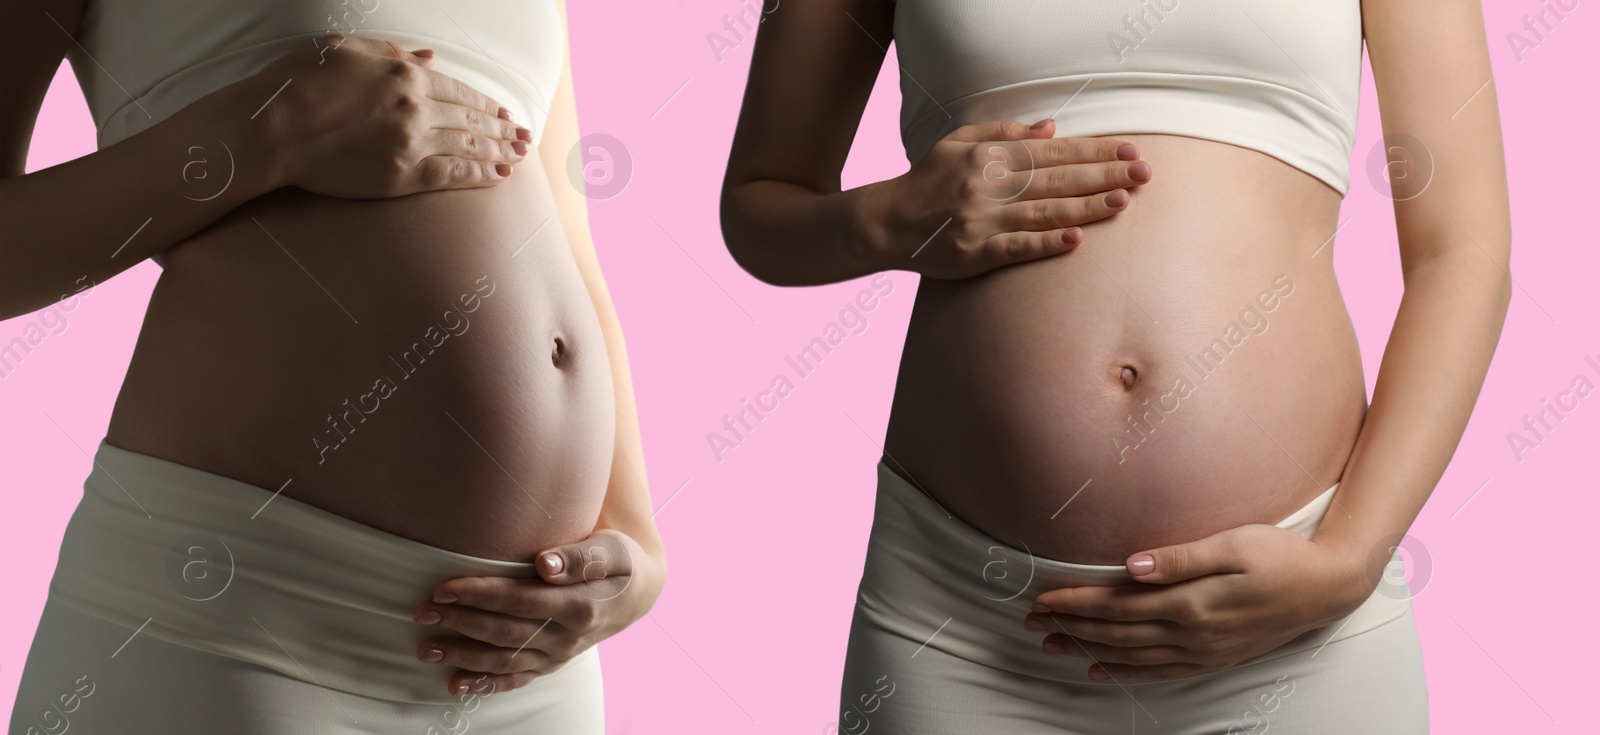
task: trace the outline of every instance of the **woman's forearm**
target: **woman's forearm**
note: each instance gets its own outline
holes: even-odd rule
[[[1340,483],[1335,506],[1324,519],[1313,540],[1343,548],[1359,561],[1370,585],[1376,585],[1393,550],[1410,527],[1442,475],[1461,438],[1484,381],[1504,323],[1512,287],[1508,273],[1487,252],[1469,244],[1447,250],[1407,269],[1405,291],[1381,365],[1370,409]]]
[[[227,87],[199,100],[147,130],[100,151],[33,173],[0,179],[0,320],[40,309],[69,293],[84,276],[95,282],[103,281],[195,234],[250,199],[277,188],[270,124],[250,117],[267,97],[250,93],[256,88],[248,81]]]
[[[882,211],[875,203],[889,183],[881,182],[844,191],[822,192],[803,186],[775,180],[758,180],[731,186],[725,192],[722,207],[722,229],[731,255],[748,273],[769,284],[783,286],[819,285],[849,280],[887,269],[880,254],[886,250],[884,240],[892,236],[890,228],[874,213]]]

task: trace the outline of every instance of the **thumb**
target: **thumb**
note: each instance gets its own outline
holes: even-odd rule
[[[1241,573],[1245,571],[1242,559],[1236,554],[1232,536],[1224,532],[1194,542],[1164,547],[1131,555],[1126,562],[1126,569],[1135,580],[1143,583],[1170,584],[1212,574]]]
[[[624,576],[632,572],[631,555],[625,544],[611,534],[600,532],[581,541],[547,550],[538,555],[535,565],[541,579],[551,584],[564,585],[599,581],[609,577]]]
[[[952,140],[972,143],[994,141],[1011,141],[1035,138],[1052,138],[1055,131],[1053,118],[1047,118],[1030,126],[1014,120],[984,123],[962,126],[951,133],[948,137]]]

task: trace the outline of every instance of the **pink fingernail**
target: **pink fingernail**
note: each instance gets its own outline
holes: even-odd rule
[[[1039,621],[1032,619],[1027,619],[1024,623],[1025,629],[1031,632],[1042,632],[1044,629],[1044,625]]]
[[[1030,130],[1039,130],[1045,127],[1049,123],[1051,122],[1051,118],[1047,118],[1037,122],[1030,126]]]
[[[1042,603],[1036,602],[1031,607],[1031,611],[1040,613],[1049,611],[1049,607]]]
[[[1125,144],[1117,147],[1117,156],[1119,160],[1136,160],[1138,156],[1137,148],[1131,144]]]
[[[1065,653],[1065,648],[1060,644],[1053,640],[1046,640],[1043,645],[1043,649],[1046,653],[1059,655]]]
[[[1148,181],[1151,177],[1151,168],[1149,164],[1142,161],[1131,164],[1128,170],[1129,177],[1136,181]]]
[[[502,106],[498,108],[497,115],[498,117],[509,121],[513,120],[513,115],[509,109]]]
[[[497,175],[501,177],[508,177],[511,172],[511,168],[510,164],[502,163],[497,163],[494,168]]]
[[[564,560],[560,555],[552,552],[542,555],[540,560],[547,573],[553,575],[560,574],[564,569]]]
[[[517,155],[522,156],[526,155],[528,148],[528,143],[521,140],[513,140],[511,144],[513,149]]]
[[[429,662],[438,662],[443,660],[444,654],[442,650],[437,647],[429,647],[424,653],[422,660]]]
[[[1083,240],[1083,235],[1081,229],[1075,227],[1064,230],[1063,236],[1067,244],[1072,245],[1080,244]]]
[[[1126,190],[1118,189],[1107,194],[1105,201],[1108,206],[1114,208],[1119,208],[1127,203],[1129,196]]]
[[[1143,575],[1148,574],[1154,571],[1154,561],[1153,556],[1146,554],[1138,554],[1129,559],[1127,565],[1132,575]]]
[[[1097,666],[1095,667],[1091,667],[1088,671],[1089,678],[1093,680],[1105,680],[1109,678],[1109,674],[1105,671]]]
[[[442,604],[451,604],[455,602],[459,599],[457,595],[451,592],[445,591],[440,591],[435,594],[433,598],[434,602]]]
[[[429,609],[422,612],[418,617],[418,622],[425,625],[434,625],[439,623],[443,619],[438,611]]]

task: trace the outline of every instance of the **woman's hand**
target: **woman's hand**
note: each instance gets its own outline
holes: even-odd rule
[[[1040,595],[1023,625],[1030,631],[1046,632],[1045,651],[1087,660],[1089,677],[1123,682],[1168,679],[1224,669],[1281,646],[1306,631],[1321,627],[1348,615],[1372,593],[1376,582],[1367,575],[1366,557],[1305,539],[1293,532],[1271,525],[1246,525],[1193,542],[1132,555],[1126,565],[1138,584],[1110,587],[1082,587],[1052,590]]]
[[[1046,119],[1030,127],[1015,121],[963,126],[939,141],[905,174],[882,185],[870,216],[890,233],[870,239],[889,251],[870,257],[887,268],[901,268],[944,280],[976,276],[999,267],[1067,252],[1084,240],[1080,225],[1110,217],[1128,207],[1131,189],[1151,180],[1151,165],[1138,159],[1136,146],[1122,141],[1094,138],[1053,138],[1055,121]]]
[[[530,149],[531,132],[511,122],[509,113],[497,102],[459,81],[431,69],[432,51],[409,52],[390,42],[350,36],[322,36],[270,64],[246,82],[257,90],[262,106],[257,115],[271,130],[274,184],[292,185],[323,195],[350,198],[388,198],[422,191],[486,187],[502,182]]]
[[[602,529],[581,542],[543,552],[537,558],[538,578],[466,577],[445,581],[436,588],[433,600],[414,609],[415,622],[445,628],[466,638],[438,636],[424,641],[416,652],[420,660],[461,669],[448,680],[449,693],[506,691],[524,686],[539,676],[552,673],[574,657],[645,616],[661,591],[663,561],[649,556],[631,537],[613,529]]]

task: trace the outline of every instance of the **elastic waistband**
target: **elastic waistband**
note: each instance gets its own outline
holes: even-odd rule
[[[457,701],[445,691],[450,668],[420,661],[413,654],[430,629],[412,621],[410,611],[441,582],[459,576],[536,577],[534,565],[467,556],[397,536],[256,486],[101,442],[80,503],[69,522],[50,589],[51,597],[80,611],[170,643],[250,662],[301,680],[361,695],[401,702],[448,704]]]
[[[946,512],[923,491],[907,482],[880,460],[875,515],[857,603],[857,612],[886,630],[974,662],[1033,677],[1066,682],[1099,683],[1087,678],[1086,669],[1041,651],[1043,635],[1026,631],[1022,624],[1035,598],[1044,591],[1073,586],[1110,586],[1136,583],[1122,566],[1076,564],[1038,557],[993,539]],[[1369,630],[1399,617],[1410,607],[1403,581],[1381,587],[1349,617],[1302,635],[1282,647],[1245,663],[1254,663],[1301,651]],[[1310,539],[1331,504],[1337,483],[1276,525]],[[1398,555],[1391,560],[1386,580],[1404,580]]]

